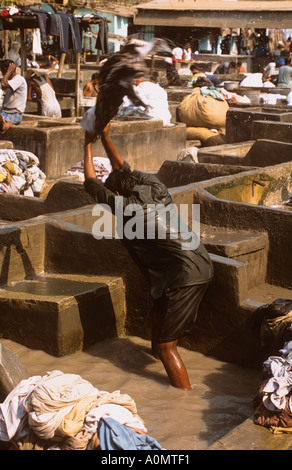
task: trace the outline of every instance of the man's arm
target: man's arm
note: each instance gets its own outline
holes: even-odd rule
[[[115,147],[108,135],[109,127],[110,129],[110,122],[103,130],[101,134],[101,140],[104,148],[111,163],[112,168],[115,169],[120,169],[124,163],[124,161]]]
[[[90,135],[87,131],[85,134],[84,156],[84,171],[85,181],[89,178],[96,178],[96,174],[93,161],[92,146],[93,141],[91,140],[90,139]]]
[[[8,80],[12,78],[15,73],[16,68],[16,64],[14,63],[10,63],[5,74],[3,76],[1,83],[2,88],[5,89],[10,87]]]
[[[110,126],[110,122],[103,130],[101,133],[101,140],[107,155],[110,160],[113,169],[120,169],[124,162],[123,158],[121,157],[108,135],[108,133]],[[96,135],[91,134],[87,132],[85,133],[84,156],[84,173],[85,179],[92,178],[96,178],[96,175],[94,167],[92,149],[92,144],[96,139]]]

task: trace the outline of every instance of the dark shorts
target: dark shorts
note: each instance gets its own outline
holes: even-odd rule
[[[162,343],[171,342],[179,339],[189,333],[192,328],[197,316],[200,303],[210,283],[201,284],[173,289],[170,289],[166,294],[155,301],[153,308],[160,316],[161,321],[158,334],[157,342]]]

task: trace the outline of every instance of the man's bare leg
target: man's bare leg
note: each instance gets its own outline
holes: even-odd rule
[[[162,343],[158,343],[157,340],[160,322],[160,315],[156,311],[152,311],[152,353],[154,357],[161,360],[169,378],[170,384],[175,387],[184,389],[188,390],[192,390],[189,380],[188,374],[183,362],[177,350],[177,340],[172,342]]]
[[[185,366],[177,350],[177,339],[176,341],[165,343],[158,343],[155,348],[157,355],[162,362],[169,378],[170,384],[175,387],[180,388],[187,390],[192,390],[187,371]]]

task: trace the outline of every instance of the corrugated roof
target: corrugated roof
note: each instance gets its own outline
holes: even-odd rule
[[[234,11],[292,11],[292,1],[288,0],[275,0],[271,1],[263,0],[262,1],[258,0],[153,0],[153,1],[136,5],[137,10],[145,9],[143,10],[176,10],[180,11],[191,10],[195,11],[198,10],[211,10]]]

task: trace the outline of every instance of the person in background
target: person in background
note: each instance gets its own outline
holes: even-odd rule
[[[242,74],[245,73],[245,70],[242,64],[242,62],[237,62],[236,65],[236,70],[238,74]]]
[[[171,86],[182,86],[182,83],[178,73],[173,62],[173,59],[171,58],[167,58],[165,59],[166,69],[166,77],[168,81],[167,82],[166,87]]]
[[[263,82],[264,82],[268,81],[276,85],[278,80],[279,68],[276,64],[276,62],[271,62],[267,64],[263,71]],[[278,59],[279,65],[284,65],[284,60],[282,59]]]
[[[186,61],[191,61],[192,59],[192,50],[190,44],[191,43],[187,43],[183,51],[183,60]]]
[[[230,74],[231,72],[231,70],[229,69],[235,68],[235,63],[233,62],[224,62],[220,64],[219,64],[216,69],[215,68],[214,74],[221,74],[225,75],[226,74]]]
[[[274,52],[274,56],[279,56],[277,57],[281,56],[282,52],[286,51],[285,50],[285,46],[283,42],[281,41],[279,41],[276,48]]]
[[[21,58],[20,54],[21,50],[21,46],[19,42],[15,41],[14,40],[11,44],[11,46],[8,52],[8,59],[12,61],[16,64],[17,68],[21,66]]]
[[[183,49],[180,47],[179,46],[175,47],[172,51],[172,52],[174,59],[176,59],[181,60],[183,57]]]
[[[36,94],[37,99],[41,102],[41,111],[43,116],[50,117],[58,118],[62,117],[60,105],[58,101],[52,84],[48,76],[45,74],[37,75],[34,71],[29,70],[27,75],[28,91],[28,101],[32,101],[32,91]]]
[[[43,57],[39,62],[40,68],[54,69],[58,69],[59,67],[59,60],[51,54],[49,49],[47,49]]]
[[[93,97],[91,96],[95,93],[98,94],[99,73],[97,72],[93,74],[92,73],[91,81],[87,82],[83,89],[83,96],[88,97]]]
[[[290,35],[287,39],[287,41],[285,43],[285,47],[286,51],[290,53],[291,52],[291,48],[292,42]]]
[[[213,86],[220,86],[222,82],[219,78],[214,75],[207,72],[204,72],[200,71],[200,67],[196,64],[191,64],[190,69],[191,73],[193,74],[191,80],[188,82],[187,87],[192,88],[199,77],[203,77],[207,78],[212,82]]]
[[[279,59],[276,64],[278,65],[279,69],[278,81],[277,86],[279,87],[283,87],[292,88],[292,72],[291,61],[291,57],[286,57],[283,65],[279,65],[278,62],[282,63],[283,59]]]
[[[26,107],[27,97],[27,84],[25,78],[16,73],[16,64],[11,60],[7,59],[2,61],[0,65],[0,69],[3,76],[1,82],[1,87],[5,92],[2,106],[0,113],[6,122],[11,121],[16,125],[20,124]]]

